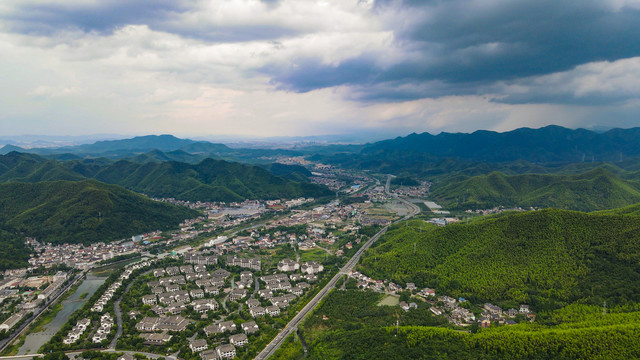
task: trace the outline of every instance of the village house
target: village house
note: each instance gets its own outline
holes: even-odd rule
[[[142,297],[142,301],[144,305],[152,305],[157,303],[157,300],[156,295],[146,295]]]
[[[236,266],[244,268],[248,268],[253,270],[260,271],[261,269],[261,260],[258,258],[247,259],[243,258],[239,258],[235,255],[231,255],[227,257],[227,266]]]
[[[204,297],[204,291],[201,289],[193,289],[195,290],[191,290],[189,294],[190,294],[191,297],[195,299],[199,299]]]
[[[277,306],[267,306],[265,310],[271,317],[280,315],[280,308]]]
[[[255,307],[260,306],[260,301],[259,301],[256,299],[250,299],[246,301],[247,307],[250,309]]]
[[[200,356],[201,360],[219,360],[221,359],[216,350],[214,349],[212,350],[207,350],[200,353]]]
[[[247,281],[252,281],[253,279],[253,274],[249,271],[242,271],[240,274],[240,280],[244,282]]]
[[[499,306],[488,303],[485,303],[483,307],[486,310],[490,313],[493,314],[502,314],[502,308],[499,307]]]
[[[519,314],[519,311],[517,309],[511,308],[512,309],[508,309],[505,313],[508,317],[514,317]]]
[[[225,279],[227,278],[232,274],[226,270],[222,269],[218,269],[209,274],[214,278],[220,278]]]
[[[311,275],[319,273],[323,271],[324,267],[320,264],[316,262],[310,261],[312,262],[307,262],[302,264],[300,268],[301,272],[304,273]]]
[[[218,261],[218,260],[217,256],[207,256],[203,255],[200,253],[189,253],[185,254],[184,259],[185,263],[201,265],[216,265]]]
[[[159,278],[164,276],[165,274],[165,270],[161,268],[159,269],[154,269],[153,272],[153,276]]]
[[[264,316],[266,312],[265,313],[265,308],[259,306],[257,307],[251,308],[249,311],[252,317]]]
[[[152,333],[142,334],[138,335],[145,340],[144,344],[159,346],[164,344],[170,341],[172,337],[173,336],[166,333],[167,332],[164,332],[160,333]]]
[[[189,347],[191,351],[195,353],[200,352],[208,349],[207,341],[203,339],[197,339],[190,342]]]
[[[186,274],[194,273],[195,271],[192,265],[182,265],[184,266],[180,266],[180,268],[179,268],[181,273]]]
[[[439,316],[443,314],[442,310],[441,310],[438,308],[434,307],[430,307],[430,310],[434,315]]]
[[[176,316],[160,317],[156,318],[152,317],[144,317],[141,321],[136,324],[136,330],[143,332],[149,332],[158,330],[167,331],[185,331],[189,321],[183,317],[179,315],[174,315]]]
[[[277,265],[278,271],[287,272],[299,270],[300,266],[296,261],[289,259],[282,259]]]
[[[234,335],[231,335],[229,339],[230,343],[236,346],[243,346],[247,344],[248,343],[248,339],[246,335],[242,333]]]
[[[247,293],[248,292],[244,289],[234,289],[230,292],[229,296],[229,300],[232,301],[236,301],[240,300],[245,297],[246,297]]]
[[[214,299],[200,299],[192,302],[191,304],[196,312],[202,313],[206,313],[208,311],[214,311],[218,309],[218,304],[216,300]]]
[[[247,334],[251,334],[255,333],[259,331],[259,327],[255,321],[251,321],[243,323],[241,325],[242,330]]]
[[[219,287],[210,285],[211,286],[205,286],[204,291],[205,293],[210,295],[214,295],[214,296],[219,294]]]
[[[223,344],[225,345],[221,345],[216,348],[216,351],[221,358],[225,358],[232,359],[236,356],[236,351],[234,346],[230,344]]]

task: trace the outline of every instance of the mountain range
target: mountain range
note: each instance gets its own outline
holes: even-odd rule
[[[139,162],[156,161],[177,161],[195,164],[207,158],[221,159],[231,161],[239,161],[247,163],[266,164],[273,162],[273,157],[284,156],[300,156],[302,152],[285,149],[257,149],[245,148],[233,149],[223,144],[185,139],[181,139],[171,135],[147,135],[128,139],[100,141],[90,144],[60,147],[34,148],[23,148],[8,144],[0,149],[0,156],[14,151],[24,153],[37,154],[51,159],[62,160],[84,159],[91,158],[126,159]]]
[[[523,128],[501,133],[483,130],[470,133],[443,133],[432,135],[428,133],[416,134],[378,142],[365,147],[360,153],[364,155],[389,151],[415,153],[423,153],[442,158],[456,158],[487,162],[504,162],[520,160],[543,163],[548,162],[618,161],[628,157],[640,156],[640,128],[622,129],[614,129],[601,133],[583,129],[569,129],[552,125],[537,129]]]
[[[263,199],[309,197],[318,197],[332,194],[326,187],[306,182],[304,169],[283,165],[273,166],[284,176],[297,178],[299,181],[290,180],[273,174],[262,167],[219,160],[206,159],[197,164],[191,164],[173,161],[155,162],[136,162],[128,160],[111,161],[103,158],[65,161],[48,160],[37,155],[13,152],[5,155],[0,155],[0,182],[14,181],[31,182],[62,180],[75,181],[89,178],[110,184],[117,184],[129,189],[155,197],[171,197],[183,200],[202,201],[242,201],[246,199]]]
[[[447,178],[460,173],[470,176],[490,173],[492,171],[508,171],[518,173],[549,173],[554,171],[556,167],[571,164],[581,164],[592,167],[604,162],[623,163],[640,156],[640,128],[622,129],[614,129],[601,133],[583,129],[574,130],[556,126],[548,126],[538,129],[522,128],[507,132],[478,131],[471,133],[442,133],[434,135],[428,133],[414,134],[365,145],[358,149],[337,151],[333,153],[315,154],[310,159],[343,167],[369,170],[381,173],[425,177],[429,180],[437,180],[442,177]]]

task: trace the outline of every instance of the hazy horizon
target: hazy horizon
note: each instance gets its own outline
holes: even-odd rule
[[[59,147],[89,144],[99,141],[122,140],[153,135],[157,136],[168,135],[183,139],[188,139],[196,141],[205,141],[229,144],[244,144],[257,146],[261,144],[269,145],[311,144],[316,143],[320,145],[325,144],[361,144],[399,137],[404,137],[416,133],[428,133],[436,135],[447,131],[431,132],[414,132],[392,135],[385,133],[379,133],[359,134],[355,133],[314,135],[286,136],[247,136],[228,134],[181,136],[166,133],[126,134],[109,134],[63,135],[28,134],[8,136],[0,134],[0,146],[13,145],[27,148],[46,147]],[[565,127],[572,130],[583,129],[601,133],[617,128],[601,126],[592,128],[580,127]],[[537,129],[548,126],[561,126],[554,124],[527,128]],[[488,129],[477,129],[472,131],[462,132],[467,134]],[[509,129],[501,132],[508,132],[516,129]],[[620,128],[628,129],[633,127]]]

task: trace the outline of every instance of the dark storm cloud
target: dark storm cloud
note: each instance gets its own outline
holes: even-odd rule
[[[514,81],[523,78],[570,70],[579,65],[596,61],[613,61],[640,55],[640,10],[626,7],[616,9],[605,1],[586,0],[484,1],[453,0],[449,1],[377,1],[373,11],[382,18],[389,19],[388,24],[394,34],[397,51],[411,54],[389,66],[375,66],[375,60],[362,55],[335,65],[329,65],[300,58],[284,67],[268,69],[274,80],[280,87],[299,92],[339,85],[360,85],[362,99],[386,99],[391,101],[451,94],[481,94],[490,84],[500,81]],[[509,98],[515,102],[535,102],[543,99],[521,95]],[[439,88],[427,85],[434,82],[447,85]],[[416,91],[393,91],[396,86]]]
[[[173,14],[184,12],[189,8],[190,2],[184,1],[161,0],[155,1],[135,0],[127,1],[110,1],[94,2],[89,4],[65,3],[22,3],[12,12],[8,14],[4,20],[9,22],[11,30],[22,33],[31,34],[48,35],[61,30],[80,30],[85,32],[110,33],[121,26],[133,24],[156,24],[168,19]]]
[[[129,25],[146,25],[153,30],[173,33],[184,37],[216,42],[236,42],[279,38],[283,36],[295,34],[292,30],[277,26],[257,25],[217,26],[213,20],[190,23],[179,20],[181,15],[197,10],[197,0],[133,0],[121,1],[100,1],[87,4],[67,3],[20,3],[10,14],[0,15],[0,20],[4,20],[11,32],[33,35],[52,35],[59,31],[76,30],[108,35],[118,28]],[[262,0],[272,8],[277,6],[277,0]]]

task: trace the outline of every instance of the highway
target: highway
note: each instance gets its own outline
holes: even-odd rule
[[[254,359],[263,360],[273,355],[287,337],[294,332],[302,321],[334,287],[342,276],[351,272],[364,252],[387,231],[389,225],[387,225],[366,242],[327,284],[285,327]],[[392,176],[388,175],[385,187],[385,192],[390,196],[402,202],[411,209],[409,213],[401,219],[394,221],[393,224],[409,219],[420,212],[419,207],[405,199],[397,195],[390,192],[390,184]]]

